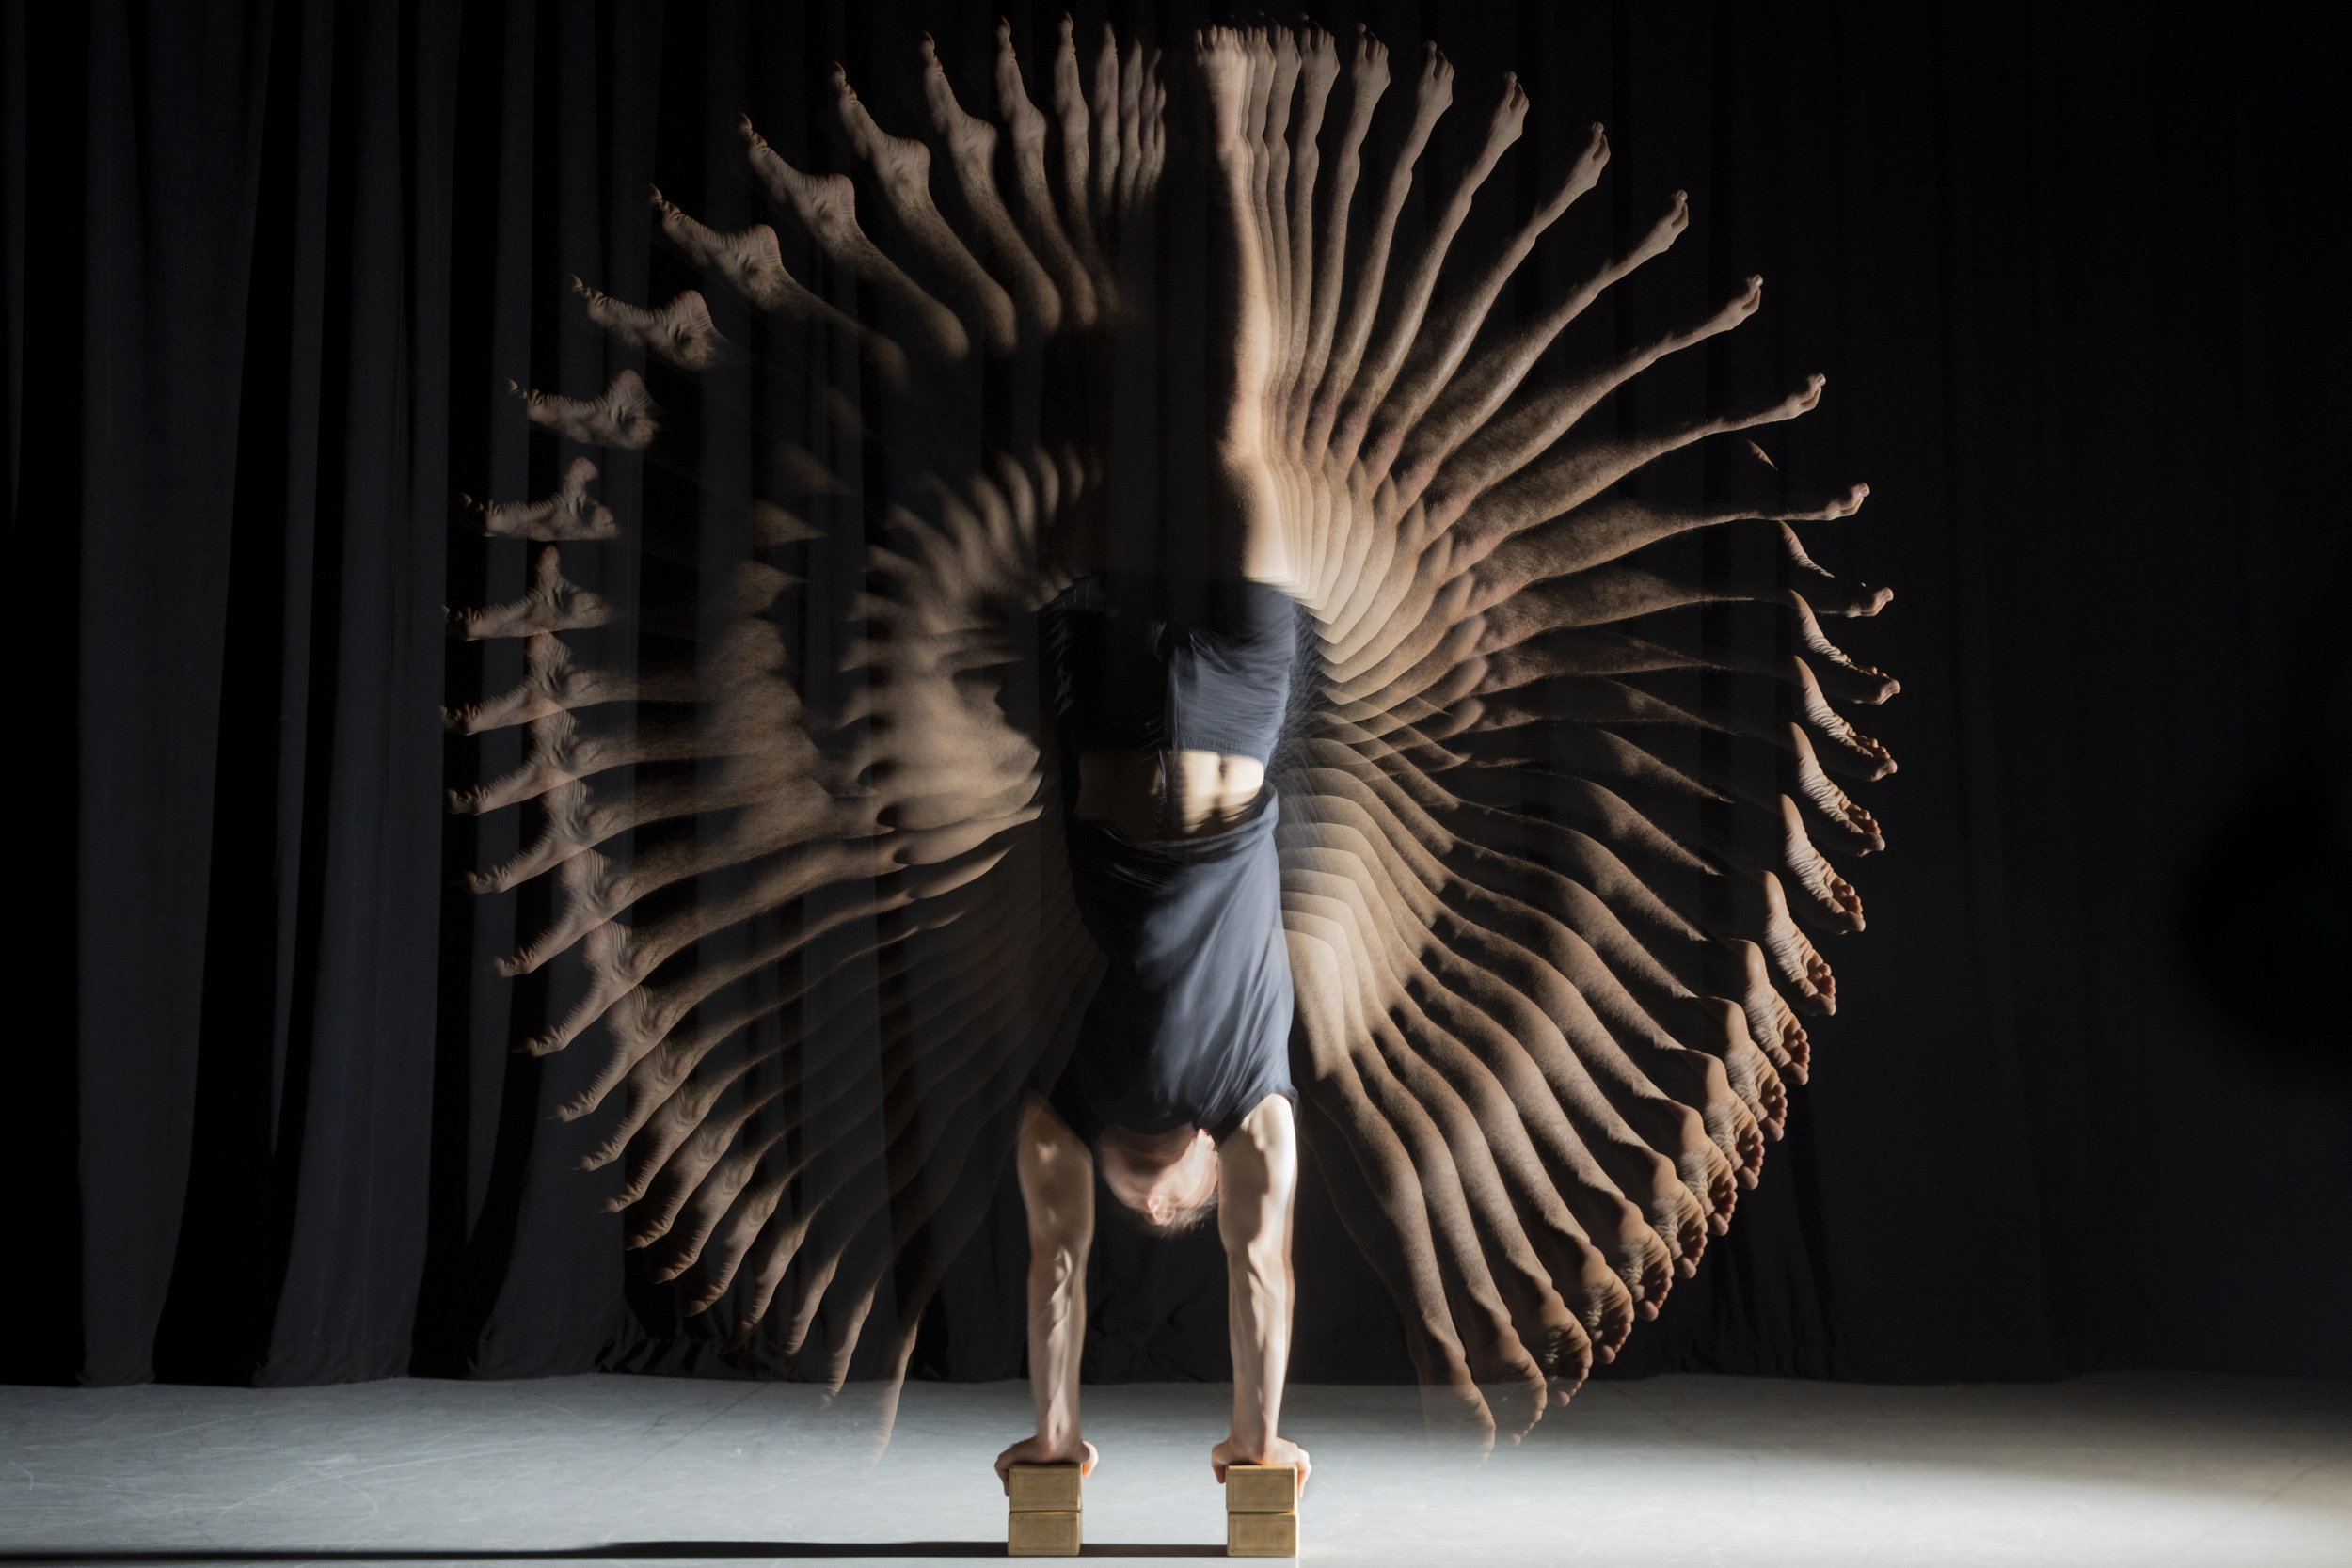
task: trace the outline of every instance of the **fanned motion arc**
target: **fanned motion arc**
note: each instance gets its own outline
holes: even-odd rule
[[[744,121],[745,171],[815,279],[793,277],[774,226],[720,233],[654,193],[655,232],[708,289],[642,306],[576,284],[587,319],[643,361],[589,399],[523,390],[523,412],[571,456],[552,495],[466,509],[470,525],[534,553],[523,599],[451,613],[453,636],[525,640],[523,684],[447,713],[453,732],[524,729],[520,766],[451,796],[454,812],[529,811],[521,852],[472,879],[480,892],[547,883],[548,916],[504,967],[570,966],[578,997],[526,1049],[593,1053],[594,1080],[564,1110],[609,1129],[594,1163],[620,1162],[628,1230],[694,1312],[723,1306],[730,1337],[840,1382],[858,1345],[902,1376],[924,1300],[993,1197],[1022,1092],[1064,1053],[1100,961],[1077,922],[1061,855],[1059,784],[1037,663],[1036,611],[1105,558],[1160,391],[1155,293],[1177,63],[1110,36],[1083,55],[1067,25],[1040,83],[1000,27],[990,103],[970,114],[924,42],[914,137],[885,133],[838,71],[830,87],[845,173],[796,169]],[[1836,984],[1812,938],[1862,928],[1862,900],[1833,862],[1883,849],[1881,826],[1846,790],[1896,766],[1839,708],[1886,701],[1897,683],[1830,642],[1824,618],[1874,616],[1892,596],[1819,566],[1791,526],[1851,516],[1867,486],[1759,506],[1649,503],[1629,480],[1679,449],[1804,416],[1824,382],[1698,421],[1631,431],[1595,410],[1657,361],[1736,328],[1760,308],[1759,278],[1704,318],[1593,364],[1540,367],[1569,323],[1676,242],[1689,216],[1675,192],[1646,232],[1533,314],[1488,315],[1546,230],[1601,180],[1610,151],[1601,129],[1499,250],[1450,254],[1527,109],[1508,77],[1468,168],[1431,197],[1418,251],[1397,236],[1454,72],[1434,46],[1396,74],[1384,46],[1308,30],[1205,35],[1184,66],[1247,71],[1250,196],[1273,322],[1254,443],[1288,521],[1290,581],[1317,627],[1308,702],[1276,766],[1285,920],[1298,993],[1302,1122],[1314,1168],[1398,1305],[1435,1413],[1486,1438],[1521,1433],[1660,1307],[1756,1180]],[[787,632],[845,607],[818,591],[808,562],[861,551],[843,667],[795,671]],[[599,454],[638,453],[686,503],[622,517],[597,499]],[[1752,575],[1698,570],[1683,534],[1744,530]],[[633,603],[566,579],[580,551],[626,553]],[[1385,166],[1366,166],[1376,115],[1399,117]],[[1010,411],[990,387],[1041,389]]]

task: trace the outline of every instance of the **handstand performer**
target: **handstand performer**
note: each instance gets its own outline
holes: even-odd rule
[[[1208,576],[1195,580],[1153,571],[1110,571],[1082,579],[1045,610],[1044,624],[1064,754],[1073,761],[1066,841],[1079,911],[1109,962],[1065,1069],[1025,1110],[1017,1154],[1031,1245],[1028,1346],[1038,1431],[997,1457],[1000,1476],[1015,1464],[1095,1463],[1096,1449],[1082,1437],[1077,1386],[1097,1164],[1112,1196],[1152,1232],[1172,1235],[1216,1216],[1227,1259],[1234,1392],[1232,1432],[1210,1453],[1220,1481],[1229,1464],[1297,1465],[1303,1484],[1309,1455],[1278,1433],[1294,1296],[1290,1227],[1298,1158],[1288,1052],[1294,1005],[1274,832],[1279,809],[1265,776],[1288,712],[1305,613],[1283,589],[1290,555],[1264,440],[1265,390],[1272,353],[1272,303],[1250,201],[1251,155],[1242,127],[1251,65],[1237,35],[1218,30],[1200,46],[1214,125],[1213,286],[1229,330],[1211,345],[1222,406],[1216,434]]]
[[[695,289],[650,309],[580,285],[589,319],[634,360],[596,399],[525,393],[535,427],[664,467],[703,502],[637,521],[593,497],[585,456],[544,499],[469,508],[472,527],[534,548],[524,598],[450,612],[457,635],[523,641],[523,684],[442,711],[453,733],[527,730],[520,765],[448,796],[467,815],[536,803],[537,836],[469,883],[485,895],[537,885],[548,910],[501,969],[578,968],[515,1016],[534,1056],[588,1044],[564,1118],[608,1117],[589,1166],[618,1164],[627,1239],[729,1349],[827,1383],[881,1376],[883,1440],[929,1302],[994,1200],[1009,1127],[1027,1211],[1037,1432],[999,1460],[1089,1463],[1075,1388],[1097,1171],[1117,1208],[1162,1230],[1216,1218],[1230,1260],[1235,1416],[1212,1462],[1306,1463],[1278,1431],[1291,1315],[1291,1202],[1301,1145],[1392,1300],[1434,1419],[1482,1444],[1519,1437],[1658,1310],[1753,1184],[1815,1053],[1800,1014],[1836,1011],[1834,980],[1807,931],[1859,931],[1860,895],[1823,855],[1877,853],[1885,836],[1842,784],[1891,773],[1894,758],[1833,703],[1882,704],[1899,684],[1828,641],[1824,623],[1876,615],[1888,592],[1830,573],[1789,526],[1852,516],[1868,489],[1670,504],[1624,482],[1709,439],[1800,418],[1823,386],[1653,426],[1613,394],[1760,309],[1760,277],[1692,325],[1536,374],[1570,324],[1689,228],[1685,195],[1566,291],[1534,298],[1520,266],[1609,162],[1602,128],[1504,243],[1459,245],[1480,189],[1523,128],[1528,96],[1506,75],[1474,157],[1400,234],[1454,70],[1430,44],[1375,169],[1365,164],[1390,55],[1367,31],[1347,68],[1321,29],[1202,35],[1209,178],[1168,182],[1167,94],[1156,55],[1104,33],[1090,96],[1066,18],[1041,113],[1000,24],[989,122],[962,109],[929,40],[921,49],[927,142],[884,132],[837,68],[832,92],[850,172],[806,173],[741,121],[751,176],[858,316],[792,277],[769,224],[723,234],[655,194],[660,237],[731,299],[718,318]],[[1159,440],[1166,411],[1185,405],[1157,239],[1208,192],[1207,505],[1175,519],[1109,499],[1194,443]],[[796,685],[791,628],[833,625],[859,546],[854,641],[818,704]],[[818,373],[806,447],[798,421],[743,367],[793,362]],[[611,599],[564,575],[598,548],[634,558]],[[1730,574],[1686,545],[1719,527],[1747,536]]]

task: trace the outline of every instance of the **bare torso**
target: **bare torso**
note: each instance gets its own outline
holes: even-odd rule
[[[1073,815],[1082,819],[1099,820],[1140,842],[1204,837],[1239,825],[1264,785],[1265,765],[1248,756],[1202,751],[1137,749],[1087,752],[1080,757],[1080,789]]]

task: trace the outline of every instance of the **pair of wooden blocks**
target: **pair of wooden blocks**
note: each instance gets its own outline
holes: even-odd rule
[[[1008,1552],[1010,1556],[1078,1556],[1082,1538],[1082,1497],[1079,1467],[1073,1464],[1042,1465],[1015,1465],[1010,1467]],[[1241,1557],[1295,1557],[1298,1551],[1297,1467],[1233,1465],[1227,1467],[1228,1555]]]
[[[1226,1473],[1228,1556],[1295,1558],[1298,1554],[1297,1466],[1229,1465]]]
[[[1080,1552],[1082,1508],[1080,1466],[1076,1464],[1016,1465],[1010,1465],[1008,1477],[1009,1498],[1008,1556],[1076,1556]]]

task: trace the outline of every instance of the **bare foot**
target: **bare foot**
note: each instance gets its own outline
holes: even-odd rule
[[[1619,1114],[1649,1148],[1672,1164],[1675,1174],[1701,1208],[1698,1219],[1713,1235],[1725,1235],[1738,1190],[1736,1169],[1710,1136],[1702,1113],[1690,1104],[1664,1098],[1625,1096],[1616,1102]],[[1685,1230],[1690,1223],[1687,1218],[1679,1222]]]
[[[711,230],[668,200],[657,187],[650,192],[657,235],[666,246],[695,266],[714,269],[751,304],[764,310],[777,309],[790,294],[792,283],[783,265],[773,228],[762,222],[739,233],[723,234]]]
[[[836,123],[850,153],[866,173],[884,211],[900,228],[907,248],[900,263],[919,268],[919,284],[935,296],[943,296],[977,325],[992,351],[1009,354],[1017,342],[1017,317],[1011,296],[967,250],[941,215],[930,194],[931,150],[919,140],[889,135],[875,122],[838,63],[832,71]]]
[[[611,510],[589,494],[588,485],[599,477],[596,466],[584,456],[573,459],[557,489],[547,499],[526,503],[477,501],[462,494],[456,499],[462,519],[485,536],[519,538],[541,541],[610,539],[619,535],[618,522]]]
[[[1770,1059],[1755,1041],[1746,1010],[1738,1003],[1720,997],[1693,997],[1690,1004],[1692,1022],[1684,1038],[1690,1048],[1719,1060],[1731,1089],[1752,1116],[1765,1137],[1776,1141],[1784,1135],[1787,1108],[1786,1091]],[[1776,1037],[1782,1030],[1781,1017],[1802,1031],[1783,1003],[1770,1022]]]
[[[614,341],[650,354],[691,375],[723,364],[734,357],[736,352],[715,326],[701,293],[691,290],[681,293],[667,305],[657,309],[647,309],[610,296],[576,277],[571,279],[573,290],[584,299],[587,318]]]
[[[1858,856],[1885,848],[1884,833],[1874,816],[1851,799],[1823,773],[1803,726],[1789,721],[1783,727],[1783,745],[1790,755],[1786,769],[1788,784],[1834,825],[1842,847]]]
[[[1829,705],[1817,679],[1803,660],[1791,656],[1786,661],[1789,678],[1797,688],[1798,702],[1807,721],[1830,745],[1825,766],[1867,781],[1875,781],[1899,771],[1890,751],[1879,740],[1863,734]],[[1811,614],[1801,596],[1789,592],[1785,600],[1804,610],[1808,621]]]
[[[804,174],[778,156],[745,116],[739,119],[738,130],[746,147],[753,174],[774,206],[790,211],[830,260],[870,287],[945,360],[961,363],[970,352],[972,340],[955,312],[922,290],[863,232],[856,217],[856,185],[846,173]]]
[[[1523,1337],[1523,1341],[1546,1379],[1546,1395],[1535,1415],[1539,1420],[1542,1408],[1564,1405],[1588,1376],[1595,1358],[1595,1348],[1589,1336],[1565,1302],[1561,1303],[1559,1321],[1543,1323],[1536,1332]]]
[[[1240,29],[1214,27],[1200,30],[1196,36],[1196,57],[1205,78],[1216,145],[1221,149],[1239,146],[1244,136],[1252,72],[1250,53]]]
[[[510,389],[522,400],[527,418],[532,425],[586,445],[597,445],[616,450],[642,451],[650,446],[659,431],[661,413],[635,370],[623,370],[613,377],[603,393],[594,402],[571,399],[535,389],[525,389],[510,381]]]
[[[1795,801],[1786,794],[1778,798],[1783,828],[1783,859],[1788,876],[1810,898],[1796,907],[1831,930],[1858,933],[1866,924],[1861,897],[1852,885],[1837,874],[1811,843]]]
[[[1859,663],[1825,637],[1811,608],[1801,594],[1791,589],[1778,597],[1782,608],[1795,614],[1797,638],[1825,666],[1822,678],[1846,699],[1876,705],[1900,692],[1900,682],[1875,668]],[[1809,674],[1797,680],[1801,686],[1811,678]],[[1790,658],[1802,670],[1803,662]]]
[[[1490,1414],[1495,1438],[1515,1446],[1537,1424],[1553,1401],[1554,1378],[1537,1359],[1534,1347],[1513,1327],[1507,1335],[1474,1337],[1465,1347],[1471,1375]],[[1586,1342],[1583,1370],[1574,1371],[1575,1382],[1581,1384],[1584,1370],[1589,1370],[1589,1346]],[[1585,1343],[1580,1332],[1576,1341]]]
[[[1723,888],[1734,911],[1732,926],[1744,934],[1751,933],[1757,939],[1774,972],[1796,994],[1796,1005],[1809,1011],[1834,1015],[1836,1009],[1835,976],[1830,967],[1797,927],[1778,878],[1768,870],[1750,873],[1734,873],[1724,879]]]
[[[1805,1083],[1809,1068],[1809,1037],[1803,1024],[1772,985],[1771,964],[1759,944],[1746,940],[1725,940],[1708,944],[1701,953],[1702,983],[1712,994],[1733,998],[1744,1011],[1752,1042],[1763,1051],[1777,1068],[1788,1072],[1800,1084]]]
[[[1597,1225],[1597,1215],[1579,1215],[1608,1265],[1626,1289],[1637,1318],[1645,1321],[1657,1319],[1676,1276],[1675,1255],[1649,1224],[1646,1215],[1628,1199],[1618,1198],[1613,1206],[1620,1212],[1606,1225]]]
[[[1893,590],[1883,587],[1874,587],[1839,577],[1810,558],[1793,529],[1785,520],[1780,526],[1785,550],[1793,578],[1804,583],[1809,604],[1850,618],[1876,616],[1893,598]],[[1851,493],[1855,510],[1869,492],[1867,485],[1855,485]]]
[[[447,635],[462,641],[532,637],[537,634],[601,626],[612,619],[615,610],[604,598],[569,581],[563,575],[558,548],[550,544],[535,554],[532,585],[523,598],[501,605],[444,609]],[[490,803],[457,803],[478,799],[480,791],[451,792],[451,810],[473,814],[496,808]]]
[[[1594,1361],[1611,1363],[1631,1332],[1637,1312],[1632,1296],[1596,1247],[1583,1246],[1574,1273],[1565,1269],[1554,1269],[1555,1283],[1587,1335]]]
[[[1754,1105],[1734,1091],[1725,1064],[1716,1056],[1687,1049],[1647,1051],[1637,1060],[1642,1071],[1672,1099],[1697,1113],[1713,1146],[1730,1162],[1740,1187],[1756,1187],[1763,1158],[1765,1136]],[[1687,1182],[1694,1174],[1693,1167],[1685,1162],[1682,1166]],[[1719,1216],[1728,1222],[1729,1206],[1719,1206]],[[1740,1029],[1740,1043],[1746,1044],[1744,1027]]]

